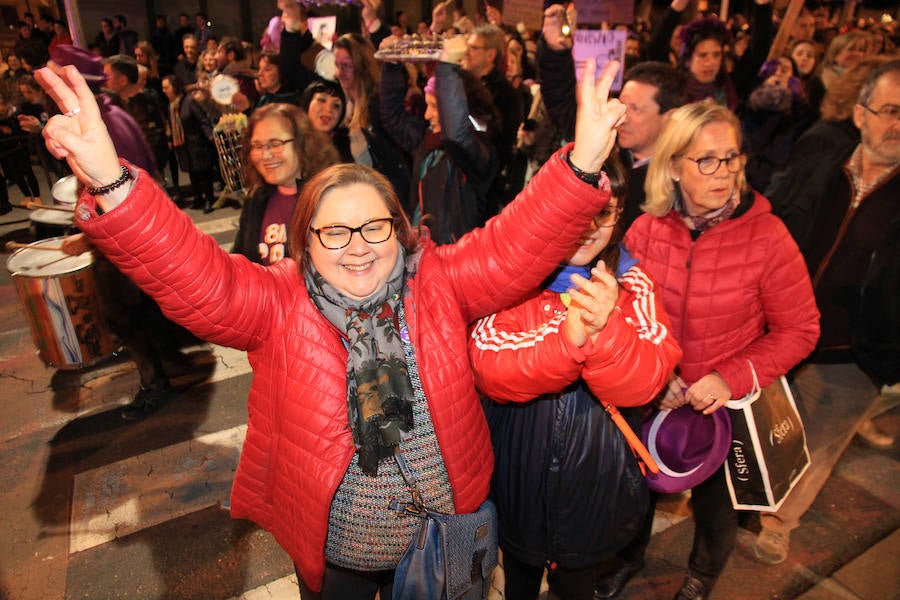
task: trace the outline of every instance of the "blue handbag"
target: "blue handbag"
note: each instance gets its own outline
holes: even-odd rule
[[[421,519],[417,533],[395,568],[392,600],[485,600],[490,589],[492,574],[498,562],[497,515],[495,505],[487,499],[474,514],[446,514],[426,508],[416,485],[416,480],[402,455],[396,455],[397,462],[413,498],[412,502],[396,500],[391,501],[391,509],[401,514],[413,515]]]

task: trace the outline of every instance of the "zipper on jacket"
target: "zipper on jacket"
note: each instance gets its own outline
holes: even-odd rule
[[[691,268],[694,248],[696,241],[691,239],[688,257],[685,265],[687,276],[684,294],[681,309],[681,318],[680,335],[679,340],[684,340],[687,320],[686,316],[687,308],[687,300],[689,296],[689,290],[691,286],[692,273]]]

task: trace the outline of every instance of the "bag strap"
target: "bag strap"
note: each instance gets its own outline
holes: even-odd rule
[[[751,361],[747,359],[748,364],[752,375],[753,383],[753,389],[746,395],[744,397],[732,400],[728,400],[725,404],[726,407],[733,410],[741,410],[744,406],[753,402],[759,398],[761,394],[761,389],[756,371]]]
[[[417,481],[414,474],[405,459],[401,452],[396,452],[394,457],[403,478],[410,492],[412,499],[411,503],[402,501],[395,499],[390,502],[390,508],[401,514],[410,514],[423,515],[427,510],[422,496],[417,486]]]
[[[654,474],[659,473],[659,466],[650,454],[645,446],[627,423],[621,413],[613,404],[606,402],[600,402],[612,420],[622,433],[630,448],[637,458],[642,471],[645,476],[647,470]]]

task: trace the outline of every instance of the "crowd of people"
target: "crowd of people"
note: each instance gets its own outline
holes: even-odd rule
[[[898,383],[899,310],[900,64],[893,21],[838,23],[825,9],[806,7],[785,28],[769,0],[739,2],[728,21],[698,11],[690,0],[674,0],[654,20],[626,25],[625,55],[596,72],[590,60],[577,82],[572,30],[579,22],[572,5],[547,3],[540,32],[507,23],[496,7],[471,16],[443,1],[414,28],[403,11],[388,16],[374,0],[340,14],[333,41],[314,37],[305,3],[281,0],[259,43],[217,34],[206,14],[180,15],[174,33],[160,14],[145,40],[119,15],[103,20],[92,46],[75,48],[61,23],[24,24],[0,81],[0,166],[29,197],[39,194],[27,157],[38,150],[60,174],[69,168],[85,186],[78,225],[96,248],[144,290],[130,306],[108,304],[119,318],[155,307],[202,339],[247,350],[255,369],[247,437],[234,485],[231,511],[272,531],[295,563],[304,599],[389,597],[394,569],[415,528],[415,519],[390,513],[389,501],[409,495],[394,455],[402,452],[434,510],[473,513],[489,496],[497,505],[508,598],[534,599],[545,568],[554,594],[567,599],[614,598],[643,567],[657,494],[635,482],[628,534],[608,530],[606,491],[627,475],[603,458],[611,446],[606,405],[619,406],[635,430],[654,411],[689,411],[698,419],[730,420],[726,405],[789,375],[807,432],[812,465],[778,511],[763,514],[753,552],[762,563],[780,564],[790,553],[790,537],[856,431],[877,447],[894,443],[872,423],[881,387]],[[679,600],[709,597],[736,543],[738,519],[726,486],[726,466],[718,463],[690,486],[696,529]],[[214,211],[225,174],[218,124],[245,122],[235,155],[243,187],[240,227],[230,256],[197,231],[178,206]],[[144,348],[153,332],[127,334],[142,370],[141,389],[122,416],[146,418],[177,395]],[[403,45],[413,36],[444,36],[431,61],[402,59]],[[188,172],[194,202],[182,203],[178,171]],[[622,89],[609,91],[621,65]],[[150,237],[173,240],[163,250]],[[226,81],[226,99],[212,88]]]

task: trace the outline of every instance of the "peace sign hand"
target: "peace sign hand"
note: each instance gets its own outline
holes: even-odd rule
[[[116,151],[102,118],[94,95],[81,75],[74,66],[62,67],[61,77],[46,68],[35,71],[35,78],[57,104],[63,113],[52,117],[43,129],[43,135],[48,149],[54,157],[66,160],[79,181],[90,187],[100,187],[115,181],[122,172]]]
[[[625,119],[625,106],[617,99],[609,99],[610,89],[620,65],[618,61],[610,61],[604,68],[599,80],[596,80],[596,63],[594,59],[587,59],[583,77],[578,91],[580,103],[575,128],[575,144],[569,159],[578,169],[590,173],[598,173],[612,149],[616,138],[616,129]]]

